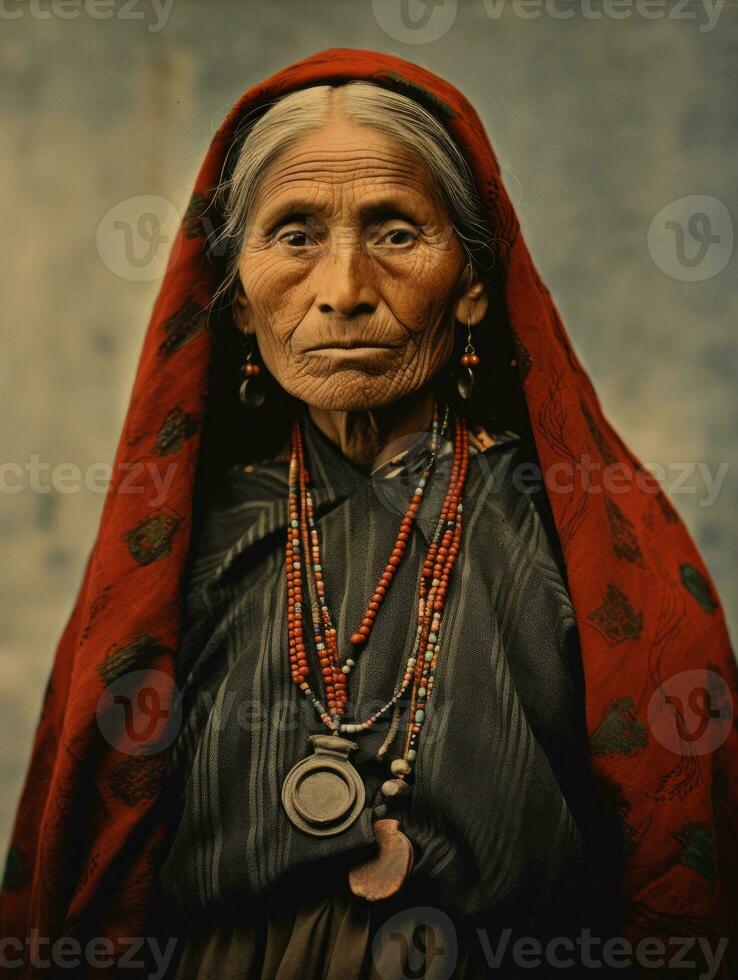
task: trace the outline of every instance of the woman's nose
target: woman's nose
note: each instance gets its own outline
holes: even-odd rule
[[[369,268],[369,259],[361,242],[345,236],[332,241],[330,248],[321,261],[316,271],[318,282],[316,293],[316,303],[322,313],[337,313],[347,317],[361,313],[373,312],[377,304],[377,296]]]

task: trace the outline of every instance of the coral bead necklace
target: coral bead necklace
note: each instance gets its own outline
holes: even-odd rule
[[[315,753],[295,764],[286,777],[282,789],[283,806],[292,822],[306,833],[324,837],[342,832],[358,818],[366,799],[363,782],[347,757],[357,744],[341,736],[369,730],[410,691],[408,720],[402,755],[391,762],[391,776],[380,789],[388,804],[397,803],[411,790],[406,778],[411,774],[433,684],[440,649],[439,635],[451,573],[460,549],[462,524],[462,495],[469,464],[469,432],[463,419],[454,420],[453,460],[448,485],[433,535],[418,576],[417,593],[418,620],[414,644],[400,683],[390,699],[362,723],[344,721],[350,673],[369,642],[374,624],[402,560],[448,423],[449,410],[446,406],[442,424],[435,405],[429,446],[430,454],[401,521],[394,545],[357,629],[349,636],[350,654],[341,662],[337,636],[326,598],[319,539],[299,420],[293,421],[289,467],[286,560],[288,656],[292,680],[312,703],[329,734],[309,737]],[[409,873],[412,863],[412,845],[399,831],[396,818],[373,823],[380,855],[353,870],[349,876],[352,890],[372,900],[394,893]],[[303,619],[308,609],[324,693],[322,700],[311,686]],[[304,602],[303,578],[307,588],[308,603]]]

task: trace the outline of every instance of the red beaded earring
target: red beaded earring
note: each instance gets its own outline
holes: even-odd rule
[[[247,352],[245,361],[241,368],[241,372],[246,377],[239,387],[239,397],[242,403],[249,407],[259,407],[263,404],[265,397],[263,386],[257,379],[262,372],[259,364],[255,362],[256,345],[252,335],[246,335]]]
[[[472,342],[471,331],[471,315],[468,313],[467,324],[467,342],[465,350],[460,359],[462,369],[458,379],[457,385],[460,396],[465,399],[469,398],[473,389],[475,379],[473,369],[480,364],[480,357],[476,352]]]

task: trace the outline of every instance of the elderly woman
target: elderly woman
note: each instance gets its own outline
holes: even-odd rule
[[[714,587],[676,512],[606,421],[526,249],[480,121],[461,93],[424,69],[371,51],[332,50],[288,67],[244,95],[218,131],[203,166],[152,317],[96,548],[52,672],[8,861],[2,906],[11,930],[37,927],[48,936],[108,937],[115,953],[130,935],[178,940],[166,964],[176,978],[482,977],[495,966],[509,976],[566,967],[655,967],[691,940],[694,962],[728,974],[735,920],[736,809],[735,665]],[[136,462],[141,477],[169,487],[164,508],[123,486]],[[694,728],[695,690],[708,698],[703,726]]]

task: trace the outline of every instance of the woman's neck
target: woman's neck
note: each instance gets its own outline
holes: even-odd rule
[[[340,450],[346,458],[359,468],[370,472],[388,459],[401,452],[417,438],[419,432],[430,430],[433,417],[434,399],[432,389],[427,386],[398,401],[376,409],[339,411],[307,406],[312,421]]]

